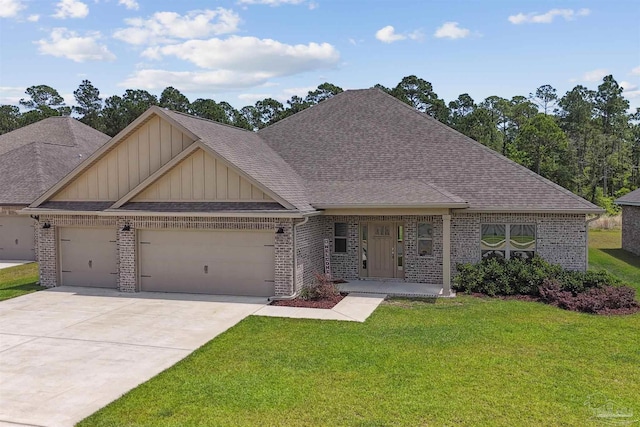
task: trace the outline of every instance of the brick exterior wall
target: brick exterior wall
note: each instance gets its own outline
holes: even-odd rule
[[[577,270],[583,270],[587,269],[586,260],[587,232],[586,227],[586,216],[579,214],[495,214],[460,213],[452,215],[451,230],[451,258],[452,274],[455,274],[455,267],[457,263],[474,263],[480,261],[481,257],[480,240],[481,224],[536,224],[536,250],[539,255],[549,262],[561,265],[564,269]]]
[[[275,295],[290,295],[293,291],[293,223],[292,219],[249,218],[169,217],[162,216],[154,217],[113,217],[70,215],[40,215],[39,225],[35,228],[38,232],[40,264],[40,281],[43,286],[51,287],[58,285],[58,262],[57,228],[62,227],[111,227],[117,229],[117,270],[119,291],[132,292],[137,290],[136,229],[191,229],[214,230],[273,230],[275,238]],[[42,225],[46,222],[51,223],[51,228],[43,229]],[[280,227],[284,229],[283,235],[274,233]],[[130,225],[131,231],[122,231],[125,225]]]
[[[640,256],[640,206],[622,206],[622,248],[627,251]]]
[[[0,205],[0,216],[15,216],[26,217],[28,216],[18,215],[16,212],[28,206],[18,205],[4,206]],[[34,223],[34,230],[33,243],[35,260],[38,261],[38,234],[37,227],[35,227],[35,220]]]
[[[347,253],[334,253],[332,248],[331,262],[332,270],[332,275],[336,278],[351,280],[360,278],[360,249],[359,228],[361,223],[390,221],[402,223],[404,227],[404,280],[408,282],[429,283],[437,284],[442,282],[442,234],[443,228],[441,216],[424,216],[407,215],[403,216],[325,216],[324,238],[329,238],[333,243],[334,223],[341,222],[348,224]],[[433,256],[418,256],[417,247],[417,224],[422,222],[431,223],[433,227]]]
[[[332,275],[336,278],[351,280],[360,278],[360,249],[359,228],[361,223],[389,221],[404,223],[404,280],[410,282],[442,284],[442,264],[443,225],[441,216],[322,216],[310,217],[308,222],[297,227],[296,238],[297,279],[294,285],[293,256],[294,224],[303,221],[288,219],[181,217],[109,217],[70,215],[41,215],[36,231],[39,243],[38,254],[40,261],[40,281],[43,286],[58,286],[57,228],[67,226],[112,227],[117,229],[118,288],[125,292],[137,291],[136,229],[140,229],[265,230],[276,230],[282,226],[284,233],[275,235],[275,295],[289,295],[314,280],[314,273],[324,271],[323,239],[327,238],[332,241]],[[480,244],[480,226],[484,223],[523,223],[536,224],[536,250],[544,258],[567,269],[582,270],[586,269],[586,228],[584,215],[552,214],[501,214],[455,213],[451,221],[451,267],[454,275],[456,263],[477,262],[481,259]],[[420,221],[433,224],[433,256],[421,257],[417,255],[417,225]],[[347,254],[333,253],[334,222],[348,223]],[[42,228],[43,222],[49,222],[53,227],[46,229]],[[122,231],[125,225],[130,225],[131,231]]]
[[[296,291],[298,291],[306,284],[310,284],[314,282],[316,273],[324,274],[324,246],[323,242],[325,229],[325,221],[324,217],[319,216],[309,217],[309,221],[296,227],[296,241],[297,274],[296,279]]]

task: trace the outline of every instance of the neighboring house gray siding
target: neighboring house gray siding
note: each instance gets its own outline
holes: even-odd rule
[[[87,215],[40,215],[40,222],[36,228],[39,242],[38,251],[40,262],[40,281],[42,286],[51,287],[58,285],[57,267],[59,260],[57,246],[56,231],[57,227],[74,226],[103,227],[117,228],[117,237],[116,244],[118,253],[117,257],[118,289],[124,292],[134,292],[137,287],[136,254],[136,229],[165,229],[254,230],[265,229],[276,230],[282,226],[284,233],[275,235],[275,295],[290,295],[293,291],[293,247],[292,228],[293,224],[291,219],[242,218],[176,217],[126,217],[107,217]],[[121,231],[125,224],[130,225],[131,231]],[[51,224],[51,228],[41,228],[45,222]],[[250,260],[248,260],[248,268],[250,268]]]
[[[536,252],[544,259],[554,264],[558,264],[568,270],[586,270],[586,249],[587,245],[586,216],[582,214],[501,214],[459,213],[452,216],[451,234],[452,260],[451,258],[452,271],[455,272],[455,266],[459,263],[474,263],[480,261],[481,257],[480,241],[481,229],[481,224],[536,224]]]
[[[622,205],[622,248],[627,251],[639,256],[640,256],[640,206],[626,206]]]
[[[18,211],[28,206],[25,205],[9,205],[1,206],[0,204],[0,216],[18,216],[17,211]],[[35,258],[34,259],[37,263],[38,259],[38,239],[37,237],[38,231],[37,227],[34,227],[34,235],[33,240]],[[34,223],[35,225],[35,220]]]

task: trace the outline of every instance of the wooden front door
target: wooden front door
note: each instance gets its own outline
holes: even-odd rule
[[[380,278],[393,278],[395,271],[395,261],[396,257],[395,250],[395,246],[396,240],[394,223],[388,222],[380,223],[369,223],[368,259],[369,277]]]

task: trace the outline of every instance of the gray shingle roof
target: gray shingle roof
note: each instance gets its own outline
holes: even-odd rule
[[[108,136],[70,117],[51,117],[0,136],[0,204],[28,205],[72,170],[84,159],[109,140]]]
[[[640,206],[640,188],[627,194],[626,195],[619,198],[614,202],[620,205]]]
[[[469,203],[470,209],[501,210],[574,210],[588,212],[599,212],[600,208],[536,174],[377,89],[346,91],[332,98],[259,131],[258,135],[290,165],[311,189],[310,203],[326,202],[330,197],[343,203],[357,196],[352,189],[338,183],[347,181],[380,182],[380,194],[375,196],[379,203],[401,203],[421,200],[425,203],[437,202],[438,192],[425,191],[425,182]],[[395,186],[387,181],[402,181],[407,184],[402,193],[387,191]],[[324,187],[335,191],[317,190]]]
[[[300,211],[314,211],[306,196],[303,181],[293,169],[254,132],[248,131],[180,113],[167,110],[162,110],[168,115],[198,137],[203,143],[246,174],[293,206]]]
[[[387,180],[383,181],[375,180],[340,181],[308,181],[306,185],[309,192],[309,196],[315,206],[326,207],[337,205],[362,206],[423,206],[427,204],[431,206],[450,207],[466,207],[465,201],[423,180],[412,180]]]

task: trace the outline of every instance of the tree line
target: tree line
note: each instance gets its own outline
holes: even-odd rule
[[[640,109],[629,114],[629,102],[623,95],[623,89],[610,74],[595,90],[579,84],[562,96],[550,85],[541,86],[527,96],[517,95],[509,99],[491,95],[478,103],[466,92],[448,103],[437,95],[430,82],[412,75],[405,77],[394,87],[376,87],[539,174],[612,212],[616,210],[612,200],[640,186]],[[176,88],[166,87],[158,97],[145,90],[127,89],[122,96],[113,95],[103,100],[98,89],[88,80],[83,80],[74,94],[77,105],[67,106],[57,91],[45,84],[26,88],[27,98],[19,100],[20,106],[0,105],[0,135],[50,116],[73,114],[82,122],[113,137],[152,105],[190,114],[248,130],[257,130],[319,103],[343,91],[339,86],[324,82],[304,97],[293,96],[284,104],[273,98],[267,98],[237,110],[227,102],[201,98],[191,101]]]

